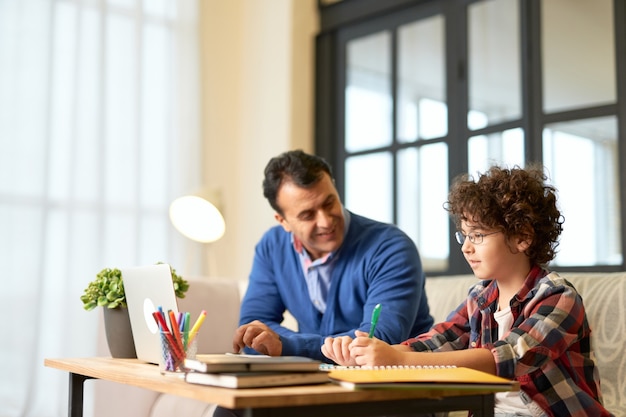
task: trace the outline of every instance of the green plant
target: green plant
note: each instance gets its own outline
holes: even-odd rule
[[[83,308],[88,311],[100,306],[110,308],[127,307],[121,270],[114,268],[103,268],[97,275],[95,280],[89,283],[83,294],[80,298],[83,303]],[[175,269],[170,267],[175,291],[177,298],[184,298],[189,286],[188,282],[176,273]]]

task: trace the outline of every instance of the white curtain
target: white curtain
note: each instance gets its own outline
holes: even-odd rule
[[[173,198],[200,185],[199,99],[196,0],[0,0],[0,277],[2,285],[0,291],[0,417],[27,416],[67,416],[67,373],[42,366],[45,357],[96,356],[102,311],[84,311],[79,297],[101,268],[151,264],[161,261],[171,263],[179,272],[199,273],[196,266],[189,263],[189,253],[200,250],[175,232],[168,221],[167,208]]]

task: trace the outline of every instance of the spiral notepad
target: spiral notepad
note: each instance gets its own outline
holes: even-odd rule
[[[429,369],[452,368],[456,368],[456,365],[397,365],[375,366],[347,366],[328,364],[320,364],[320,370],[330,371],[335,370],[367,370],[400,369]]]
[[[331,381],[352,389],[389,387],[434,388],[432,387],[479,388],[500,389],[506,391],[518,388],[517,382],[469,368],[450,366],[385,366],[383,367],[335,367],[327,372]]]

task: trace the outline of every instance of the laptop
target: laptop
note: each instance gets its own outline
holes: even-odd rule
[[[124,285],[126,299],[137,358],[142,361],[158,365],[161,352],[161,345],[158,325],[155,320],[152,313],[160,307],[166,312],[171,310],[177,313],[178,309],[170,267],[167,263],[147,266],[120,268]]]

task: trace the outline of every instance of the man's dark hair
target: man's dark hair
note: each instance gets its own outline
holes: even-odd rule
[[[302,188],[308,188],[318,183],[322,178],[325,172],[333,179],[332,171],[330,166],[323,158],[305,153],[301,150],[291,150],[271,159],[266,166],[264,173],[265,177],[263,181],[263,192],[264,196],[275,211],[282,215],[283,213],[276,200],[279,188],[283,183],[288,181]]]

